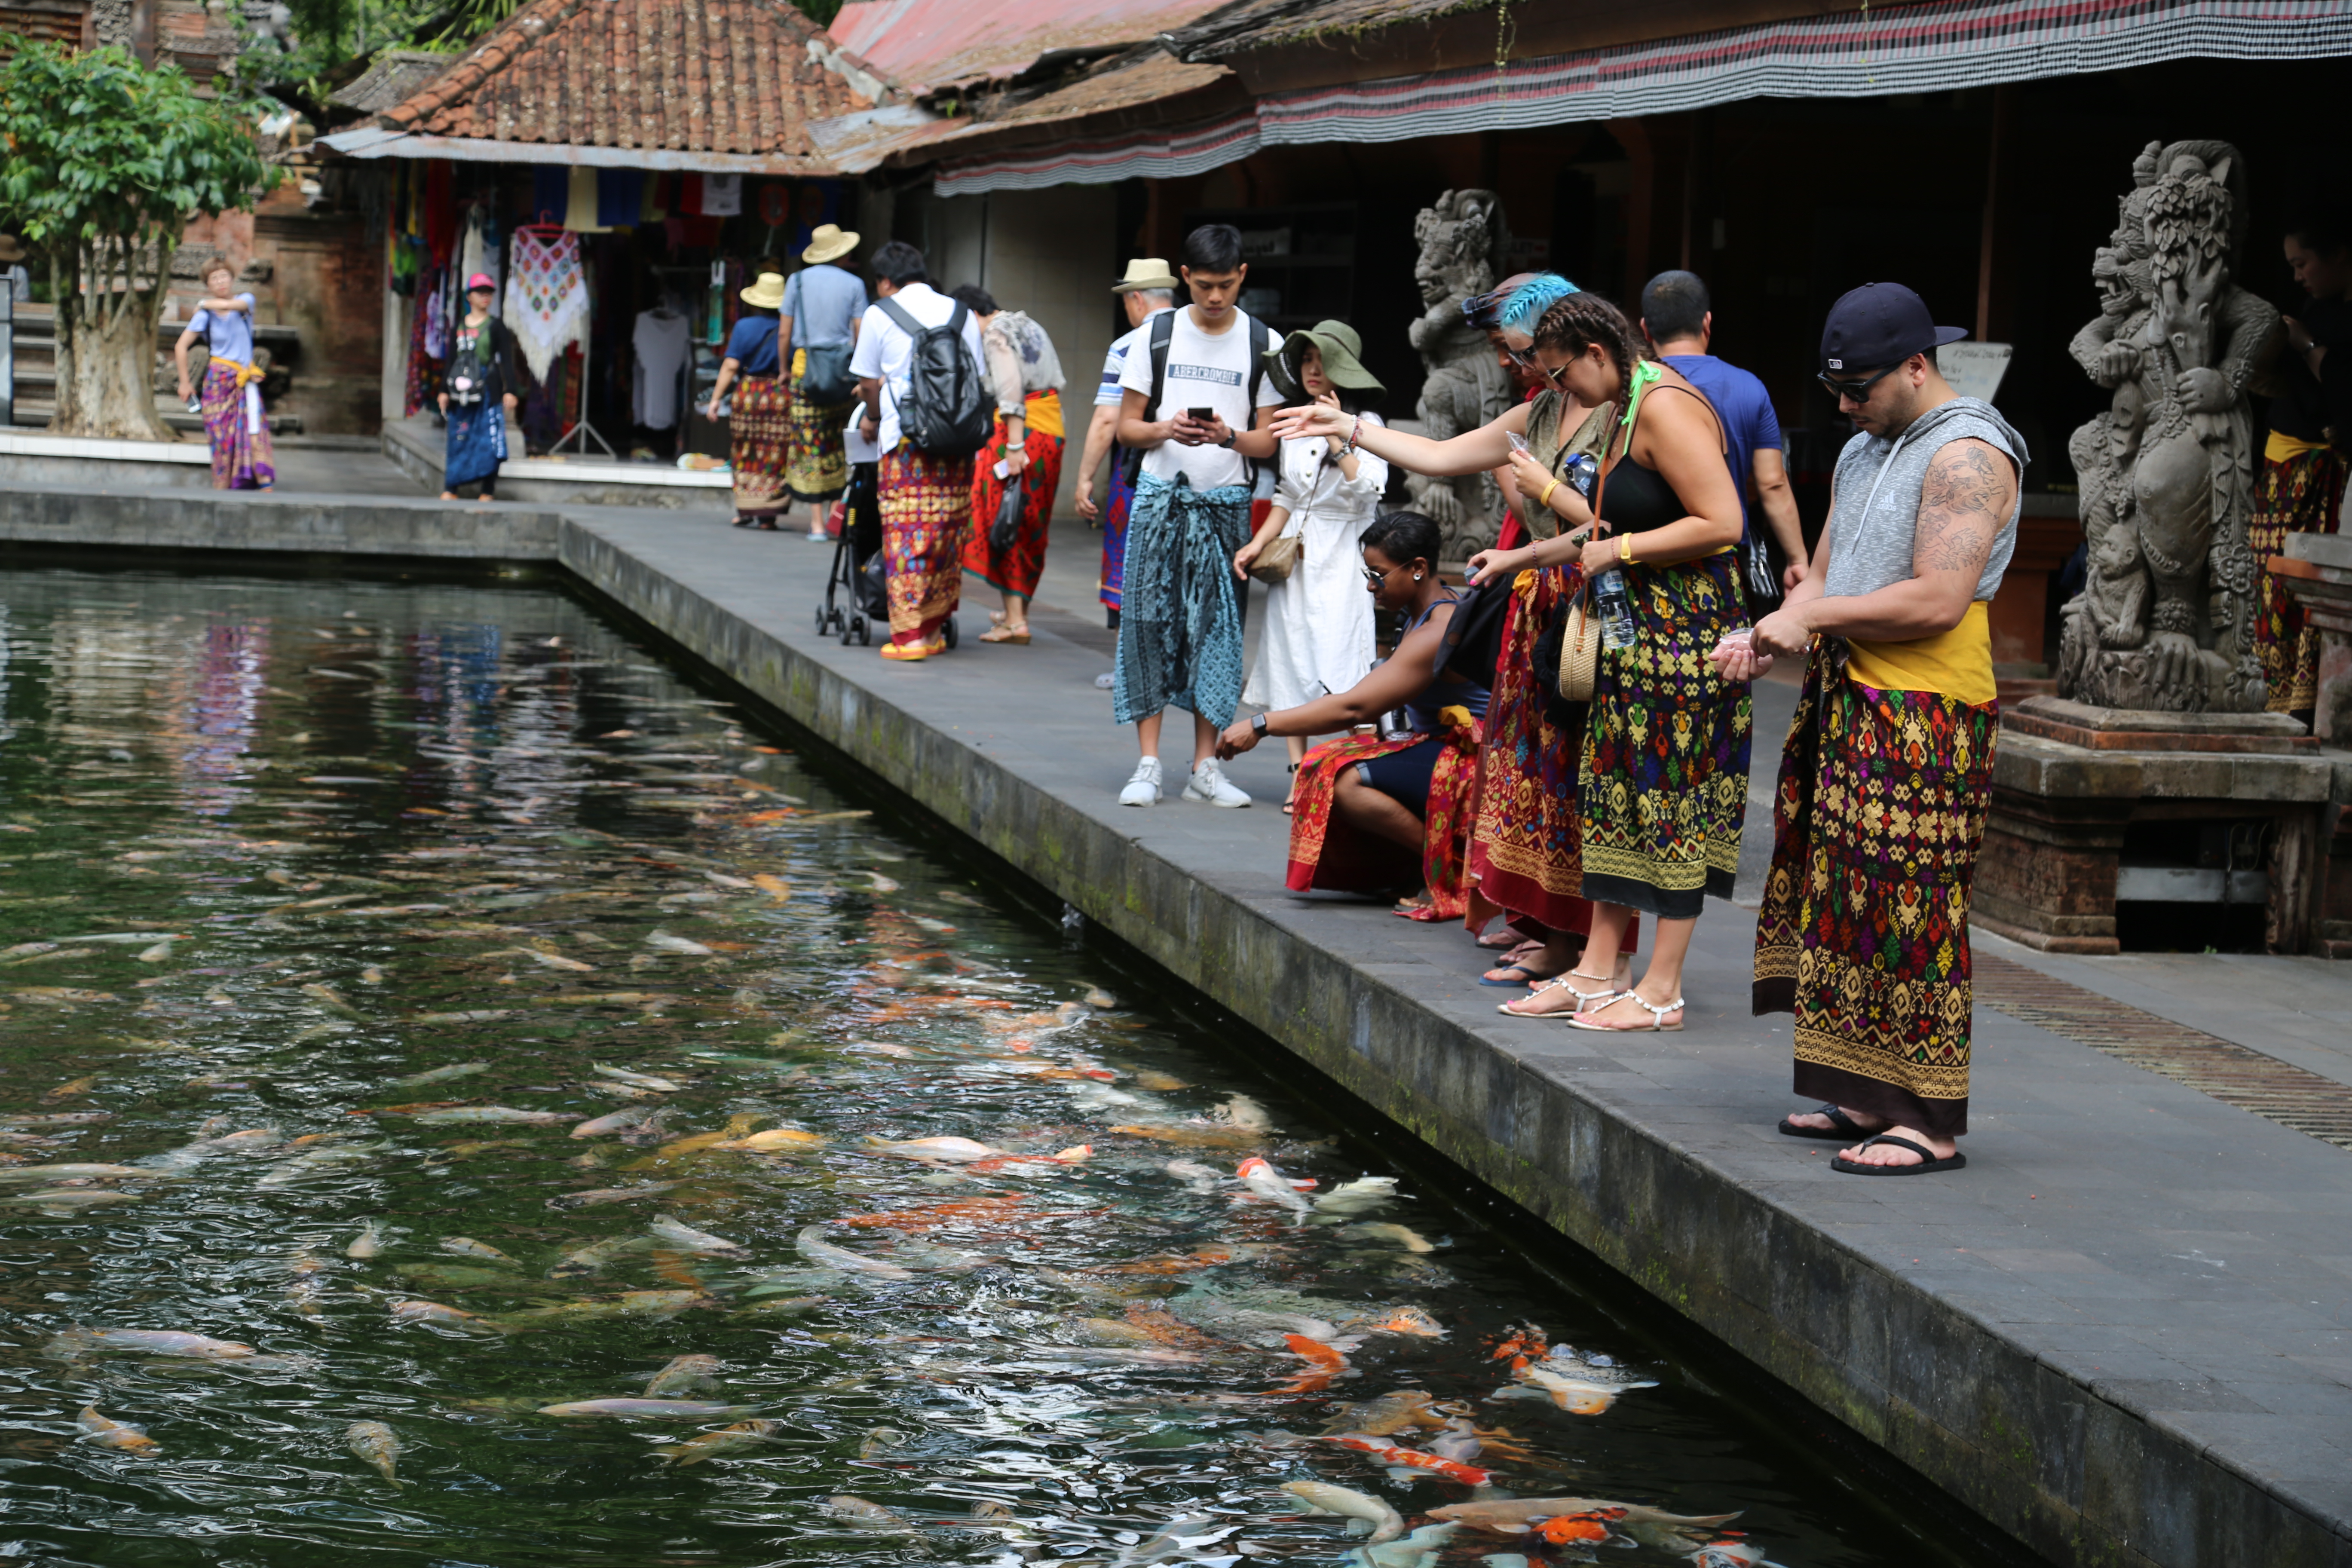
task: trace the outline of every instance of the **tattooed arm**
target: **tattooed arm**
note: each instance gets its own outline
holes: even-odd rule
[[[1800,654],[1816,633],[1834,633],[1875,641],[1909,641],[1939,634],[1957,626],[1968,612],[1990,550],[2017,503],[2018,476],[2014,466],[2001,451],[1979,439],[1948,441],[1933,458],[1925,480],[1915,535],[1913,578],[1865,595],[1798,598],[1758,625],[1754,639],[1759,652]]]

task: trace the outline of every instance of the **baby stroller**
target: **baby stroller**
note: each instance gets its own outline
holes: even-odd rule
[[[815,615],[818,635],[837,637],[845,644],[870,645],[875,625],[887,626],[888,616],[886,568],[882,554],[876,464],[852,464],[850,480],[844,497],[845,523],[838,538],[822,603]],[[955,617],[950,615],[943,629],[947,647],[955,647],[959,639]]]

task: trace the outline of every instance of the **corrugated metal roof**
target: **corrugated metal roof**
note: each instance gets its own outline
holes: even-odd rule
[[[1183,63],[1156,49],[1007,108],[978,116],[939,117],[908,106],[885,108],[814,124],[809,130],[818,151],[849,174],[864,173],[919,148],[931,157],[963,153],[967,143],[983,142],[1000,133],[1013,137],[1097,115],[1108,117],[1149,106],[1155,115],[1194,117],[1211,106],[1202,97],[1223,84],[1240,97],[1234,74],[1223,66]]]
[[[817,58],[834,51],[814,23],[783,0],[535,0],[426,86],[383,113],[382,122],[396,129],[458,139],[584,148],[633,148],[760,156],[815,174],[835,172],[815,153],[806,125],[874,107]]]
[[[1034,0],[1017,8],[994,0],[853,0],[843,5],[827,30],[833,37],[919,96],[961,85],[1017,78],[1048,57],[1112,52],[1145,42],[1215,10],[1222,0]]]

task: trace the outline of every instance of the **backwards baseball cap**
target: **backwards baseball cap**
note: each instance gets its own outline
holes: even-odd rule
[[[1897,283],[1872,282],[1847,292],[1831,309],[1824,326],[1821,351],[1824,371],[1840,372],[1881,369],[1969,336],[1967,329],[1936,325],[1923,300],[1913,290]]]

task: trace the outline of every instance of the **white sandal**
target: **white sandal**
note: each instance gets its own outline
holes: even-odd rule
[[[1579,1006],[1565,1014],[1555,1011],[1545,1013],[1531,1013],[1520,1011],[1508,1003],[1497,1005],[1498,1013],[1516,1017],[1559,1020],[1571,1017],[1575,1012],[1582,1010],[1584,1003],[1591,995],[1606,994],[1599,993],[1589,994],[1578,990],[1569,984],[1568,976],[1562,975],[1531,984],[1527,995],[1513,1000],[1529,1000],[1553,989],[1567,989],[1579,1000]]]
[[[1680,1032],[1685,1028],[1682,1021],[1669,1026],[1663,1022],[1665,1014],[1684,1009],[1685,1000],[1679,996],[1670,1003],[1663,1005],[1651,1004],[1635,991],[1628,990],[1612,1000],[1630,999],[1653,1015],[1653,1023],[1647,1026],[1650,1032]],[[1581,1012],[1568,1018],[1570,1027],[1595,1032],[1641,1032],[1644,1026],[1635,1024],[1618,1024],[1586,1022]]]
[[[1613,986],[1609,977],[1593,976],[1572,969],[1560,978],[1563,984],[1570,980],[1578,978],[1601,981],[1603,989],[1589,993],[1571,985],[1567,986],[1580,1002],[1579,1011],[1588,1010],[1586,1005],[1594,997],[1612,998],[1624,993]]]

